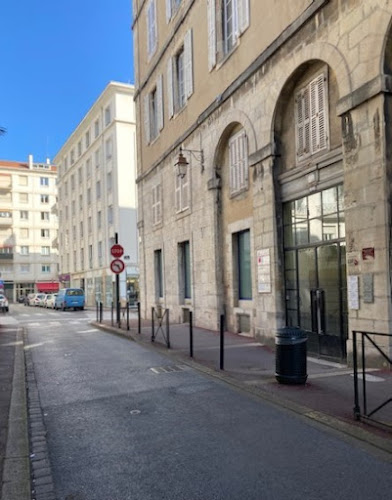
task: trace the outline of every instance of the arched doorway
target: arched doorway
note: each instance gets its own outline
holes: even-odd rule
[[[344,360],[346,356],[347,323],[346,258],[342,143],[339,119],[336,114],[336,104],[338,96],[336,78],[332,71],[322,61],[312,61],[301,66],[292,76],[282,91],[276,112],[274,129],[277,154],[274,173],[277,190],[277,212],[283,262],[284,301],[287,326],[302,327],[308,333],[308,349],[310,353],[322,357]]]

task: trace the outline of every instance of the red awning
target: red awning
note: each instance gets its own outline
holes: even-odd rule
[[[49,293],[53,292],[57,292],[59,289],[59,283],[49,282],[38,282],[36,283],[38,292]]]

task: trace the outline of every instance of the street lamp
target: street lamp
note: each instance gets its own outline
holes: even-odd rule
[[[186,176],[187,167],[189,166],[189,162],[185,156],[184,156],[183,152],[189,153],[196,161],[200,163],[201,172],[204,172],[204,155],[203,150],[198,150],[184,149],[180,146],[179,154],[176,162],[174,165],[176,170],[177,176],[182,178]]]

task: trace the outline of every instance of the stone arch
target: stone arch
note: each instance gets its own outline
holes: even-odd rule
[[[390,17],[387,29],[384,38],[382,51],[380,59],[380,73],[387,75],[392,75],[392,17]]]
[[[213,169],[219,166],[219,162],[222,152],[222,148],[224,148],[227,139],[236,125],[241,125],[246,132],[248,140],[248,153],[249,155],[257,151],[258,147],[256,133],[252,122],[244,111],[237,109],[230,109],[230,112],[225,113],[217,127],[216,132],[218,139],[214,152],[213,163]]]
[[[270,127],[270,138],[265,138],[266,144],[273,143],[274,137],[274,127],[279,100],[282,92],[298,70],[299,68],[316,61],[322,61],[338,76],[337,81],[339,96],[341,98],[352,92],[352,84],[349,71],[348,64],[342,53],[334,45],[319,42],[305,47],[300,51],[289,55],[288,59],[278,68],[281,73],[283,65],[285,71],[278,81],[276,78],[273,84],[268,86],[268,94],[266,98],[267,103],[271,103],[267,106],[266,113],[266,122]]]

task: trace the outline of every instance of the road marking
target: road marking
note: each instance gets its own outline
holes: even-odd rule
[[[183,365],[174,365],[170,366],[164,366],[152,368],[149,369],[152,371],[156,374],[179,372],[186,370],[187,367]]]
[[[18,323],[18,322],[15,318],[6,316],[0,316],[0,324],[3,325],[14,325]]]
[[[79,331],[76,333],[84,333],[97,332],[100,330],[96,329],[90,329],[88,330]]]

